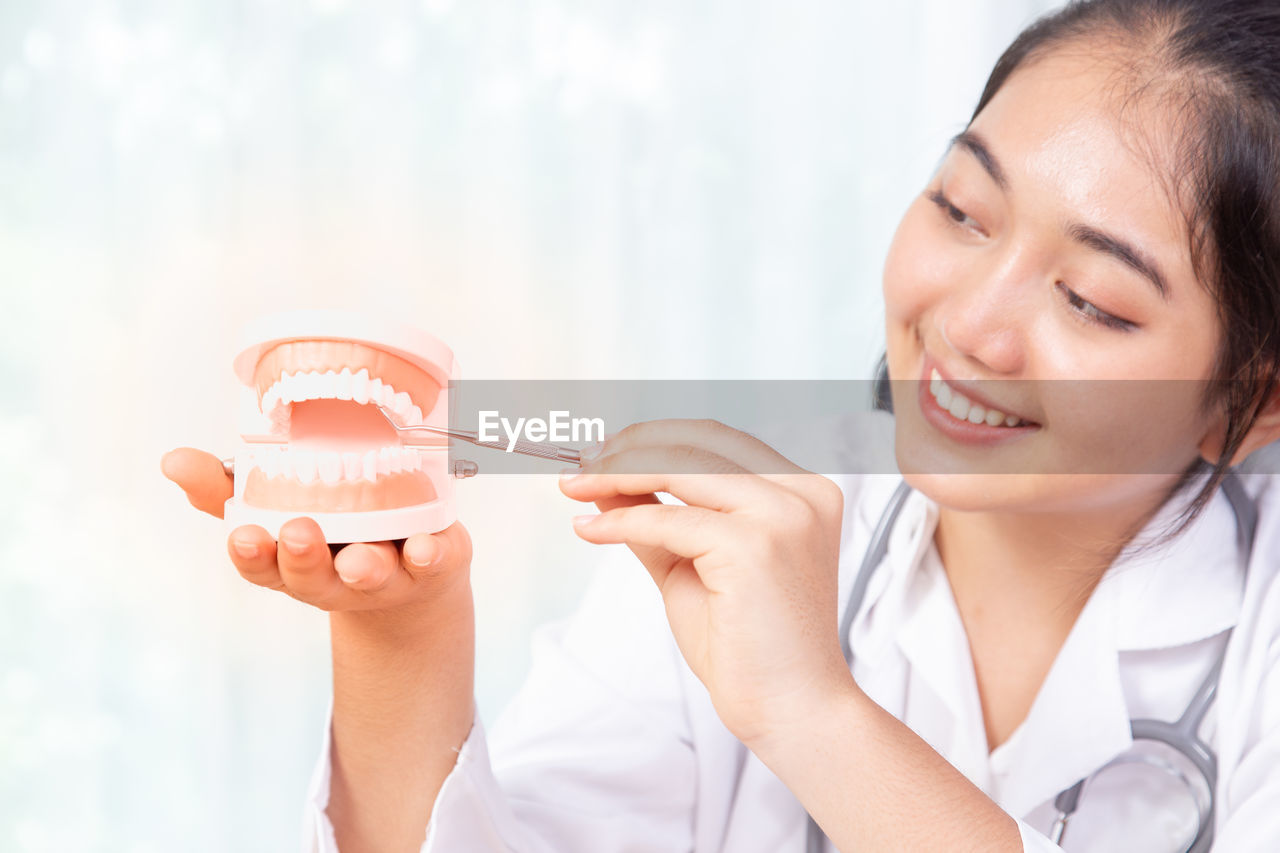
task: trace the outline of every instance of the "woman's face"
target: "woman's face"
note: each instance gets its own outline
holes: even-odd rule
[[[1167,488],[1197,456],[1213,424],[1201,406],[1220,340],[1214,299],[1195,279],[1183,220],[1163,179],[1172,160],[1172,125],[1153,102],[1127,97],[1113,61],[1059,51],[1016,71],[949,151],[927,188],[908,208],[891,245],[884,273],[888,366],[894,382],[898,461],[909,482],[954,509],[1103,512]]]

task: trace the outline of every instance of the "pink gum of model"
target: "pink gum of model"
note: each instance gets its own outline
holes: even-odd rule
[[[398,426],[421,424],[448,427],[448,382],[458,374],[452,351],[436,338],[416,328],[365,315],[332,311],[299,311],[262,317],[245,329],[245,345],[233,364],[242,386],[241,425],[243,444],[236,455],[234,495],[224,505],[227,530],[246,524],[260,524],[278,540],[280,527],[290,519],[305,515],[316,520],[329,543],[391,540],[444,529],[455,520],[454,485],[446,440],[424,433],[412,434],[408,444],[378,411],[381,407]]]

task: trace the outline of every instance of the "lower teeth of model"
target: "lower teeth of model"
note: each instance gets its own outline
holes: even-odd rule
[[[378,478],[400,473],[422,471],[424,459],[419,450],[401,447],[385,447],[380,450],[368,450],[364,452],[307,451],[282,448],[262,448],[251,451],[251,463],[269,478],[280,476],[294,477],[305,486],[318,480],[326,485],[363,480],[375,483]]]
[[[931,374],[930,391],[941,408],[958,420],[965,421],[974,424],[984,424],[994,427],[998,426],[1011,427],[1021,425],[1022,421],[1018,418],[993,409],[989,410],[970,401],[962,395],[952,390],[941,378],[940,374],[935,369]]]

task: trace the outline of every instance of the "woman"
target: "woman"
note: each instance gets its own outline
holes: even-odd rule
[[[788,464],[764,443],[716,423],[661,421],[628,427],[560,487],[602,511],[574,523],[587,542],[629,544],[661,593],[636,588],[634,568],[593,592],[571,624],[542,635],[532,676],[493,737],[493,763],[471,702],[474,661],[469,539],[461,526],[405,542],[350,545],[332,557],[311,520],[290,521],[277,544],[259,527],[234,531],[229,554],[244,577],[331,612],[334,664],[333,735],[315,782],[312,843],[321,850],[416,850],[480,850],[802,850],[811,816],[839,850],[1054,850],[1052,823],[1077,783],[1131,748],[1135,717],[1176,720],[1222,661],[1217,695],[1199,732],[1216,754],[1216,850],[1280,849],[1280,505],[1269,478],[1253,478],[1233,494],[1259,514],[1254,528],[1220,487],[1232,464],[1280,436],[1280,9],[1265,1],[1097,0],[1072,5],[1026,30],[998,62],[973,117],[899,227],[886,262],[887,366],[894,383],[896,453],[910,493],[893,477],[818,477]],[[1069,849],[1187,849],[1198,810],[1137,811],[1137,826],[1122,827],[1126,790],[1098,779],[1062,840]],[[165,470],[199,507],[218,515],[231,487],[214,456],[184,449],[166,457]],[[839,616],[892,499],[905,500],[845,629],[854,665],[842,658]],[[682,467],[721,477],[629,473]],[[653,493],[670,492],[687,505],[660,505]]]

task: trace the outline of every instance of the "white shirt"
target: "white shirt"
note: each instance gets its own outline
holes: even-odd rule
[[[933,541],[938,507],[918,491],[908,498],[851,631],[855,680],[876,702],[907,724],[1019,822],[1025,851],[1169,851],[1179,821],[1195,820],[1186,803],[1143,805],[1135,832],[1118,834],[1127,800],[1086,793],[1061,848],[1047,840],[1056,795],[1130,747],[1130,718],[1175,720],[1227,642],[1218,695],[1199,732],[1219,756],[1215,851],[1280,851],[1280,481],[1261,475],[1243,477],[1260,513],[1256,541],[1247,567],[1237,552],[1235,516],[1221,491],[1185,534],[1146,558],[1116,561],[1090,598],[1065,642],[1022,725],[990,754],[966,635]],[[435,801],[422,852],[513,851],[517,853],[768,852],[805,850],[806,812],[788,789],[726,730],[674,643],[657,589],[630,551],[616,547],[573,617],[538,630],[529,678],[487,736],[478,717]],[[900,478],[887,475],[834,476],[846,495],[840,570],[841,611],[881,514]],[[328,728],[308,799],[303,850],[321,853],[338,851],[328,819],[329,734]],[[1169,520],[1167,511],[1154,519],[1148,531]]]

